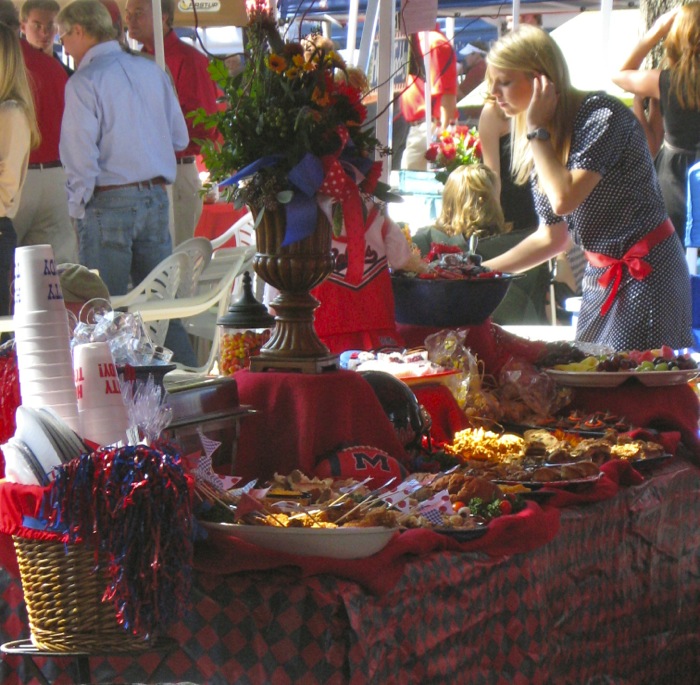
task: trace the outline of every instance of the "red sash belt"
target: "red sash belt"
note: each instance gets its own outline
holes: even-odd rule
[[[608,296],[601,308],[601,316],[607,314],[617,294],[623,273],[623,266],[626,266],[631,276],[640,281],[646,278],[653,270],[651,265],[643,259],[653,247],[662,242],[674,233],[673,223],[668,218],[637,242],[619,260],[603,254],[585,251],[585,255],[590,264],[595,267],[607,267],[605,271],[597,281],[604,289],[612,282],[612,287]]]

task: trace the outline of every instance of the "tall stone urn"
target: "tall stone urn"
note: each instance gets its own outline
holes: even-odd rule
[[[330,224],[324,213],[319,210],[316,229],[310,236],[287,246],[282,246],[286,229],[286,218],[284,206],[275,210],[265,209],[258,223],[257,219],[260,210],[251,207],[251,211],[256,220],[256,232],[257,252],[254,259],[253,267],[257,275],[280,292],[270,305],[275,311],[275,327],[269,340],[261,349],[260,355],[251,359],[251,371],[275,369],[315,373],[337,368],[338,355],[332,355],[319,338],[314,327],[314,312],[320,303],[309,292],[320,283],[332,272],[334,258],[331,251],[332,232]]]

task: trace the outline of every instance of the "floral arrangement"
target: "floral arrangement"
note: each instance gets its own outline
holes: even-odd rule
[[[425,158],[437,168],[435,177],[444,184],[452,171],[461,165],[469,165],[481,163],[482,157],[481,143],[476,128],[457,127],[454,132],[444,131],[438,136],[437,142],[432,143],[425,154]]]
[[[199,110],[194,120],[218,128],[220,141],[203,141],[203,156],[212,180],[222,187],[228,186],[236,206],[248,205],[259,211],[284,205],[287,216],[286,245],[299,240],[315,230],[318,194],[331,196],[336,203],[333,209],[334,227],[352,210],[362,215],[362,196],[381,196],[389,187],[379,183],[381,161],[375,162],[375,152],[383,154],[387,152],[374,135],[374,128],[364,126],[367,114],[362,98],[364,94],[354,83],[342,58],[334,51],[316,45],[313,40],[290,42],[283,39],[273,15],[262,0],[249,0],[247,7],[249,18],[246,63],[242,73],[231,77],[222,62],[215,62],[209,70],[228,100],[228,108],[211,115]]]

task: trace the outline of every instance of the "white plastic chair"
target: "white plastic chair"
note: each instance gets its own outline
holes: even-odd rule
[[[190,297],[197,294],[198,282],[204,270],[211,261],[213,251],[213,247],[211,241],[204,237],[194,237],[183,242],[173,249],[173,254],[182,253],[186,254],[189,259],[188,269],[181,279],[180,285],[177,292],[177,297]]]
[[[144,322],[176,318],[181,319],[186,331],[190,334],[211,339],[212,345],[208,359],[202,367],[194,368],[177,365],[180,370],[198,373],[206,373],[211,370],[218,354],[216,330],[216,319],[228,309],[232,288],[237,276],[250,269],[255,248],[242,246],[218,251],[200,276],[198,284],[199,293],[191,297],[131,304],[128,311],[139,311]]]
[[[190,260],[187,254],[182,252],[172,254],[155,267],[145,279],[126,294],[122,296],[111,296],[111,302],[113,309],[124,309],[128,311],[141,311],[144,306],[155,306],[159,311],[163,311],[167,302],[174,302],[183,274],[187,273],[190,266]],[[158,345],[163,345],[166,337],[170,319],[178,317],[172,316],[165,316],[143,319],[152,341]]]
[[[230,240],[234,238],[236,242],[236,246],[249,246],[255,244],[254,221],[252,214],[248,212],[240,218],[218,237],[211,241],[214,250],[218,250]]]

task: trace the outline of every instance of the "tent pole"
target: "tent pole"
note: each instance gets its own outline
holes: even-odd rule
[[[513,30],[517,29],[520,23],[520,0],[513,0],[512,5],[513,26]]]
[[[368,0],[365,15],[365,19],[361,39],[357,67],[361,69],[364,73],[368,73],[371,48],[376,33],[378,13],[379,0]]]
[[[356,51],[357,30],[359,7],[359,0],[350,0],[349,9],[349,13],[347,31],[347,39],[346,46],[347,60],[350,64],[355,65]]]
[[[422,49],[424,57],[425,76],[424,89],[425,114],[426,126],[426,151],[432,142],[432,83],[431,60],[431,52],[430,47],[429,32],[425,31],[421,33]]]
[[[154,50],[156,63],[165,71],[164,44],[164,39],[162,13],[161,0],[152,0],[153,27],[154,31]]]
[[[376,122],[376,135],[379,140],[391,145],[390,133],[391,129],[390,123],[393,116],[393,78],[392,74],[394,61],[395,27],[395,12],[391,2],[384,2],[380,4],[379,27],[379,37],[377,58],[378,74],[377,112],[381,113]],[[388,156],[383,166],[381,180],[388,184],[392,157]]]

